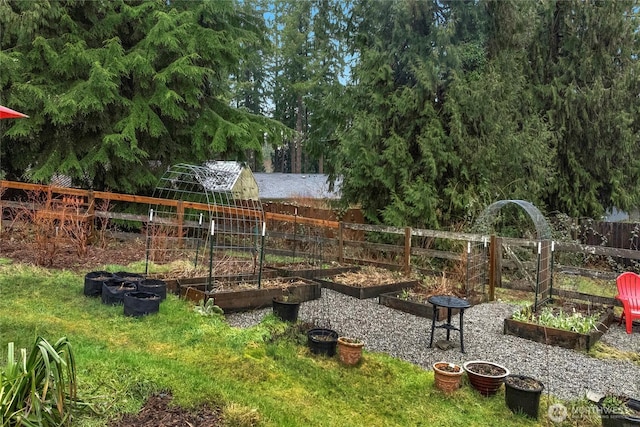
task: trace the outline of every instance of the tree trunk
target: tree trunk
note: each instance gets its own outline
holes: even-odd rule
[[[295,150],[295,160],[292,159],[295,170],[292,169],[292,172],[300,174],[301,173],[302,155],[303,128],[303,114],[304,107],[302,97],[301,95],[298,95],[297,100],[297,108],[296,127]]]

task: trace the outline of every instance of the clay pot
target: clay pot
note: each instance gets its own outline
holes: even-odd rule
[[[444,362],[437,362],[432,365],[433,367],[435,384],[437,388],[448,394],[460,388],[461,384],[461,380],[465,370],[460,366],[452,363]]]
[[[364,343],[356,339],[345,337],[339,337],[337,341],[337,349],[340,361],[344,364],[348,366],[354,366],[361,360]]]

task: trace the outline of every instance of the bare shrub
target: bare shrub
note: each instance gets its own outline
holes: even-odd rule
[[[170,250],[170,241],[177,237],[177,231],[173,225],[164,223],[148,223],[147,229],[148,260],[153,262],[160,263],[168,261],[170,258],[169,254]]]
[[[63,197],[62,204],[59,211],[59,224],[62,229],[64,236],[68,238],[75,249],[77,255],[81,258],[85,258],[87,254],[91,229],[91,222],[88,214],[84,207],[84,203],[82,197]]]
[[[108,244],[107,233],[109,229],[110,222],[108,216],[95,216],[95,224],[96,228],[95,230],[97,238],[97,242],[101,249],[105,249]],[[102,199],[98,202],[95,202],[95,210],[100,212],[105,213],[109,212],[111,207],[110,204],[110,200],[106,199]]]
[[[33,239],[34,245],[34,261],[36,265],[43,266],[49,266],[53,264],[53,261],[61,246],[61,240],[59,222],[55,215],[51,215],[52,211],[44,208],[50,207],[53,202],[51,194],[43,191],[33,190],[26,193],[26,198],[20,206],[12,208],[12,224],[19,223],[24,223],[30,225],[31,229],[28,235]]]

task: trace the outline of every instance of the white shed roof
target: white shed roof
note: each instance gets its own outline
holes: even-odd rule
[[[287,199],[299,197],[318,199],[340,199],[339,182],[337,182],[333,192],[329,191],[328,176],[323,174],[300,174],[278,173],[254,173],[254,177],[258,183],[260,199],[266,200],[281,199]]]

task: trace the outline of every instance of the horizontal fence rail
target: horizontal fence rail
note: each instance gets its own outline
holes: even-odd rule
[[[480,234],[364,224],[275,212],[264,212],[269,239],[265,251],[286,256],[305,256],[344,263],[371,264],[409,272],[416,267],[416,262],[423,259],[436,259],[446,263],[464,262],[465,250],[473,244],[487,247],[496,237]],[[131,221],[145,225],[149,220],[148,216],[123,212],[115,212],[97,209],[100,200],[138,204],[172,206],[181,209],[189,208],[205,211],[222,211],[227,214],[246,214],[242,209],[176,200],[162,199],[150,197],[8,181],[0,181],[0,213],[4,208],[17,209],[32,209],[56,215],[58,207],[51,205],[35,206],[26,202],[2,199],[3,189],[39,192],[48,196],[47,200],[53,200],[64,204],[65,198],[79,198],[88,222],[97,219]],[[559,253],[590,255],[624,259],[640,262],[640,250],[611,247],[558,241],[554,243],[554,250]],[[491,253],[493,258],[498,257],[489,273],[491,283],[499,284],[502,266],[508,267],[514,261],[502,256],[504,250],[496,251],[492,246]],[[517,247],[533,251],[541,243],[537,240],[500,237],[498,241],[500,248]],[[449,247],[456,248],[449,251],[428,247],[434,238],[450,242]],[[195,227],[195,223],[180,218],[186,226]],[[581,267],[566,267],[567,270],[580,271]],[[305,214],[312,214],[314,209],[304,209]],[[557,271],[565,269],[562,265],[556,264]],[[422,247],[413,241],[423,241]],[[524,260],[523,265],[531,262]]]

